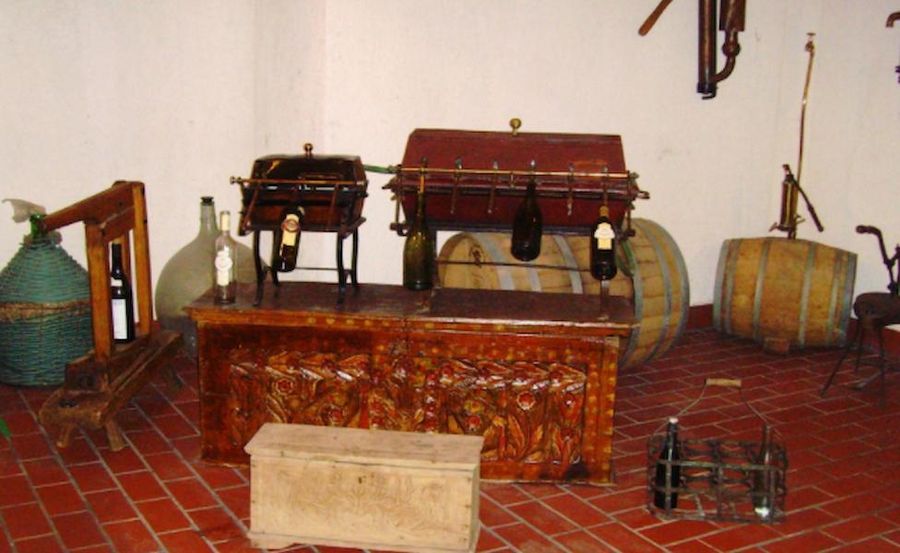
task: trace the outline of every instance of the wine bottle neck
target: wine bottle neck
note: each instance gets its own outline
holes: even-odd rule
[[[666,438],[669,445],[674,445],[678,440],[678,423],[669,422],[667,425],[667,434]]]
[[[417,194],[416,205],[416,220],[423,220],[425,215],[425,195],[424,190],[420,190]]]
[[[121,245],[116,243],[111,244],[112,258],[112,262],[111,264],[113,269],[121,268],[122,264],[122,256]]]
[[[219,222],[220,232],[222,236],[230,236],[230,211],[222,211],[220,214],[220,220]]]

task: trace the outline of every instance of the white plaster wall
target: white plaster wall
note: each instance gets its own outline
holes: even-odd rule
[[[229,175],[246,172],[253,149],[254,2],[238,2],[159,0],[153,2],[84,0],[6,0],[0,4],[0,71],[4,81],[0,89],[0,161],[3,173],[1,197],[21,197],[44,205],[52,212],[124,179],[146,182],[151,240],[151,265],[155,279],[167,259],[197,233],[200,195],[215,195],[220,208],[237,209],[240,201],[227,186]],[[0,265],[7,264],[27,226],[13,224],[6,203],[0,207]],[[63,246],[78,260],[84,261],[83,225],[65,227]]]
[[[694,304],[711,303],[718,250],[723,239],[764,235],[778,215],[782,163],[796,164],[800,102],[807,57],[803,48],[808,30],[817,32],[817,54],[809,105],[803,182],[827,229],[821,235],[807,222],[799,236],[860,253],[856,291],[883,289],[887,279],[872,238],[852,232],[860,222],[882,227],[891,245],[900,239],[895,210],[898,204],[900,88],[893,70],[900,52],[900,29],[885,29],[886,15],[900,8],[896,0],[751,1],[736,70],[711,101],[696,95],[697,4],[691,1],[674,2],[646,38],[635,31],[658,0],[481,1],[477,0],[155,1],[7,1],[0,3],[0,125],[0,159],[4,173],[1,197],[24,197],[58,209],[121,178],[143,179],[148,185],[154,274],[196,231],[198,196],[214,194],[219,208],[238,209],[238,192],[227,184],[229,175],[246,175],[255,156],[297,150],[308,140],[321,152],[359,154],[367,164],[398,163],[411,129],[423,127],[505,130],[509,117],[522,117],[525,131],[621,133],[627,162],[653,197],[639,203],[635,215],[657,220],[674,236],[687,260]],[[381,176],[372,175],[361,242],[360,276],[364,282],[399,282],[402,239],[387,230],[394,213]],[[13,256],[25,227],[13,225],[2,205],[0,219],[0,267]],[[333,241],[327,237],[304,236],[303,264],[332,264]],[[68,229],[65,247],[81,259],[81,229]]]

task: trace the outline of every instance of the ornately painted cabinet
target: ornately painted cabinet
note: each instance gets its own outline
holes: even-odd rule
[[[484,435],[481,477],[502,480],[609,482],[618,344],[632,329],[631,306],[621,298],[523,292],[447,289],[413,293],[398,286],[366,284],[348,292],[345,303],[336,304],[336,287],[328,283],[283,283],[277,295],[270,292],[259,307],[251,306],[252,288],[240,290],[237,304],[218,306],[206,295],[188,309],[197,324],[203,459],[216,462],[247,463],[243,448],[264,422],[274,422]]]

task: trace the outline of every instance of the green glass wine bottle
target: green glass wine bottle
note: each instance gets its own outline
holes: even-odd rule
[[[420,181],[416,201],[416,213],[411,226],[406,237],[403,256],[403,286],[411,290],[425,290],[433,287],[433,275],[435,252],[435,244],[434,237],[428,228],[425,212],[425,176],[424,169],[420,174]]]
[[[525,198],[518,208],[514,218],[511,245],[511,254],[520,261],[530,261],[540,256],[542,232],[542,214],[537,200],[536,185],[536,178],[532,175],[528,183]]]

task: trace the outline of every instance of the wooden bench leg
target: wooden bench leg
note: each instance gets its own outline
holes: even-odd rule
[[[69,446],[71,442],[71,435],[75,428],[75,425],[69,424],[61,426],[59,434],[55,442],[58,448],[65,448]]]
[[[119,451],[123,449],[127,446],[124,437],[118,424],[114,420],[110,420],[105,424],[105,428],[110,448],[113,451]]]

